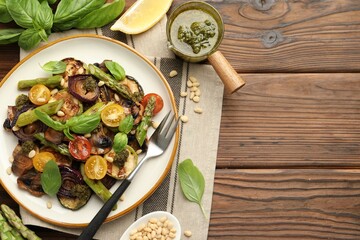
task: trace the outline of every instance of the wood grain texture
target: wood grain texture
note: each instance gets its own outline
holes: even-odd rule
[[[222,16],[225,24],[225,34],[224,39],[219,49],[239,73],[270,72],[360,72],[360,1],[348,0],[335,1],[331,0],[316,1],[312,0],[218,0],[207,1],[216,7]],[[179,4],[185,0],[175,0],[173,5]]]
[[[249,168],[328,167],[360,167],[360,74],[356,73],[350,74],[250,74],[242,76],[247,84],[236,93],[224,96],[217,164],[217,168]]]
[[[360,170],[306,170],[302,169],[294,170],[286,169],[282,170],[275,169],[271,170],[218,170],[216,174],[210,227],[208,239],[247,240],[282,239],[360,239]]]

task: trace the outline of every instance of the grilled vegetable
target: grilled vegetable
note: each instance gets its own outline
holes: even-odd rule
[[[19,115],[15,125],[19,127],[21,127],[29,124],[34,122],[38,119],[33,109],[31,109]],[[64,102],[64,100],[60,99],[57,101],[51,102],[38,107],[36,109],[40,111],[44,112],[49,115],[51,115],[55,114],[59,111],[62,106]]]
[[[68,83],[69,91],[74,97],[75,97],[79,100],[85,102],[92,102],[96,101],[99,95],[99,88],[95,79],[90,75],[76,75],[69,77]]]

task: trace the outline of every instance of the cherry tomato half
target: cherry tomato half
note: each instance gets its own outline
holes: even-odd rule
[[[88,158],[89,158],[92,146],[91,145],[90,141],[86,138],[82,136],[76,136],[75,139],[69,142],[69,150],[71,155],[76,159],[84,161],[85,160]]]
[[[144,96],[141,102],[141,103],[144,107],[145,108],[150,98],[150,97],[154,96],[155,98],[155,107],[153,112],[153,116],[154,115],[161,111],[163,107],[164,103],[162,97],[159,95],[155,93],[149,93]]]
[[[114,103],[105,107],[101,112],[101,119],[104,124],[110,127],[118,127],[121,121],[121,120],[125,118],[124,108],[118,104]]]
[[[56,159],[54,155],[50,152],[38,152],[32,159],[34,168],[38,171],[41,172],[43,172],[45,166],[48,161],[52,160],[56,161]]]
[[[107,172],[107,163],[106,159],[98,155],[94,155],[92,156],[86,160],[85,165],[85,173],[88,178],[93,179],[99,180],[103,178],[104,178]]]
[[[49,100],[51,95],[50,91],[45,85],[41,84],[36,84],[30,89],[28,95],[31,102],[36,105],[41,105],[46,104]]]

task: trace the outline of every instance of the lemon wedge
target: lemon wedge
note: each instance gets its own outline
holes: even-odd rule
[[[157,23],[166,13],[169,9],[173,1],[174,0],[138,0],[109,28],[113,31],[119,31],[123,32],[127,34],[138,34],[143,32],[149,29]]]

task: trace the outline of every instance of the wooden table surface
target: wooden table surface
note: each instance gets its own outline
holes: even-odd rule
[[[225,37],[220,47],[221,51],[247,83],[242,89],[231,95],[225,93],[224,98],[210,226],[208,239],[360,239],[360,0],[324,0],[320,1],[306,0],[214,0],[209,2],[219,10],[225,23]],[[0,46],[0,75],[1,79],[19,60],[17,45]],[[44,239],[76,239],[70,235],[40,228],[33,228]],[[1,201],[18,210],[16,203],[0,188]],[[185,0],[174,0],[174,6]],[[133,1],[127,1],[127,7],[131,5]]]

